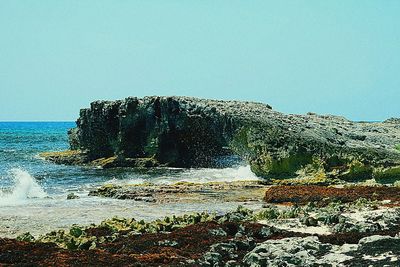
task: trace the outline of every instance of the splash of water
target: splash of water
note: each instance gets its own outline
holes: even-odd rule
[[[183,172],[180,176],[180,181],[187,181],[204,183],[205,182],[226,182],[239,181],[260,180],[251,170],[249,165],[246,166],[237,166],[219,169],[211,169],[207,168],[199,169],[193,169]]]
[[[17,168],[9,170],[14,183],[14,187],[10,193],[0,193],[0,206],[4,205],[8,205],[19,204],[29,199],[34,198],[43,198],[48,197],[46,193],[37,182],[34,177],[30,175],[27,171]]]
[[[234,166],[225,168],[209,168],[187,169],[178,169],[170,170],[170,172],[162,174],[162,173],[153,176],[139,177],[135,174],[127,176],[125,180],[119,180],[115,179],[107,181],[106,183],[125,184],[139,184],[145,182],[145,181],[157,184],[169,184],[179,182],[193,182],[197,183],[216,182],[225,182],[242,181],[259,180],[260,178],[255,175],[251,170],[249,165],[238,165]]]

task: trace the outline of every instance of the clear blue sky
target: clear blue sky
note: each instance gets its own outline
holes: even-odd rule
[[[96,99],[117,99],[129,96],[162,95],[182,95],[222,99],[252,100],[270,104],[277,110],[289,113],[305,113],[309,111],[342,115],[355,120],[379,120],[394,116],[400,117],[400,0],[354,1],[349,0],[263,1],[191,1],[145,0],[139,1],[39,0],[0,0],[0,120],[75,120],[80,109]]]

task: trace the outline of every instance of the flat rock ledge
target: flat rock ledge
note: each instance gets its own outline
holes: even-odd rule
[[[234,182],[212,182],[202,183],[180,182],[172,184],[155,184],[151,183],[118,185],[112,184],[107,184],[90,191],[89,195],[103,197],[119,199],[129,199],[137,201],[161,203],[187,203],[242,202],[262,202],[262,197],[269,186],[261,181],[236,181]]]
[[[400,178],[400,120],[393,118],[383,122],[354,122],[338,116],[313,114],[301,115],[284,114],[273,110],[269,105],[251,102],[209,100],[187,97],[163,97],[154,96],[141,98],[130,97],[123,100],[111,101],[96,101],[90,104],[90,108],[82,109],[75,128],[68,131],[71,151],[64,152],[42,153],[43,157],[56,163],[88,165],[105,167],[146,167],[159,166],[182,167],[207,167],[218,166],[224,157],[235,155],[247,161],[256,175],[266,178],[301,177],[309,175],[323,179],[339,179],[349,181],[373,179],[383,182],[392,182]]]

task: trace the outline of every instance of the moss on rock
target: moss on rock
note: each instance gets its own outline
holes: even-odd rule
[[[118,166],[118,158],[117,156],[113,156],[113,157],[104,158],[100,158],[95,160],[91,162],[91,165],[97,166],[103,168],[109,168]]]
[[[342,180],[355,182],[364,181],[372,178],[373,174],[373,167],[365,164],[357,160],[354,160],[344,166],[347,168],[344,172],[339,175],[338,174],[338,178],[342,179]]]
[[[400,180],[400,166],[394,166],[396,167],[384,168],[378,168],[374,169],[373,176],[377,182],[382,183],[393,183],[399,180]]]
[[[299,171],[313,164],[315,157],[323,162],[323,169],[327,176],[339,178],[348,181],[356,181],[370,179],[373,173],[372,168],[386,168],[400,164],[400,130],[394,122],[378,123],[353,122],[339,116],[310,114],[305,115],[281,114],[265,104],[249,102],[209,100],[186,97],[163,97],[155,96],[142,98],[129,97],[123,100],[111,101],[95,101],[86,109],[82,109],[75,129],[69,130],[70,148],[83,150],[86,153],[70,152],[42,153],[44,157],[57,163],[94,165],[104,167],[148,167],[159,166],[182,167],[212,167],[218,165],[218,158],[229,155],[235,155],[249,162],[252,171],[258,176],[266,178],[291,178],[299,175]],[[376,174],[379,179],[388,175],[396,175],[396,171],[385,170]],[[316,175],[323,173],[319,171]]]
[[[279,178],[288,178],[292,177],[297,176],[297,172],[303,168],[307,165],[313,163],[313,158],[311,155],[299,153],[300,154],[294,154],[284,157],[278,159],[274,159],[264,148],[258,157],[250,162],[251,169],[256,175],[267,178],[272,178],[270,177]]]
[[[31,234],[29,232],[25,232],[27,233],[24,233],[16,237],[17,240],[20,241],[31,242],[35,241],[35,237]]]
[[[67,150],[65,151],[47,152],[39,153],[39,156],[45,159],[59,164],[76,165],[84,164],[87,160],[86,153],[80,150]]]

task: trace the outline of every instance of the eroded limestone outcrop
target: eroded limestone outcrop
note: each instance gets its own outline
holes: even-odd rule
[[[345,180],[354,180],[375,178],[376,180],[387,181],[400,178],[400,125],[395,118],[381,123],[353,122],[341,117],[328,115],[323,116],[310,113],[306,115],[288,115],[275,111],[268,105],[250,102],[208,100],[186,97],[154,97],[140,98],[132,97],[116,101],[98,101],[91,103],[90,108],[81,109],[76,128],[69,130],[70,149],[80,151],[64,161],[62,155],[48,153],[42,156],[58,163],[83,164],[92,164],[106,167],[127,166],[153,166],[160,165],[178,167],[206,167],[214,165],[219,157],[231,154],[238,155],[249,162],[254,173],[263,177],[293,177],[311,174],[331,178],[339,178]]]

